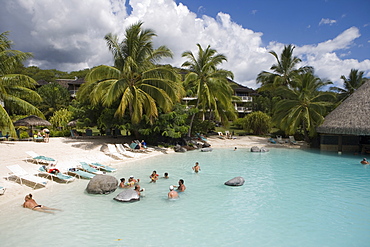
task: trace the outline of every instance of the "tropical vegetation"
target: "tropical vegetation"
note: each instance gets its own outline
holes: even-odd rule
[[[127,28],[123,41],[119,42],[117,35],[111,34],[107,34],[105,37],[109,50],[112,52],[114,60],[114,66],[101,65],[91,70],[85,79],[86,81],[82,86],[78,93],[78,99],[87,99],[94,105],[101,104],[106,107],[115,107],[115,117],[120,118],[124,117],[126,110],[130,117],[133,125],[139,124],[144,114],[152,124],[158,116],[158,108],[166,113],[172,110],[173,104],[179,101],[182,95],[182,89],[178,75],[171,66],[160,66],[155,63],[165,57],[173,57],[171,52],[166,46],[161,46],[154,50],[152,40],[155,35],[154,31],[150,29],[143,29],[141,21]],[[136,128],[131,128],[133,132],[137,133]]]
[[[15,129],[12,121],[10,117],[11,114],[21,114],[25,113],[38,115],[39,116],[43,116],[42,112],[36,107],[29,102],[37,102],[41,101],[41,98],[34,89],[37,83],[35,80],[25,75],[14,73],[17,67],[23,62],[32,56],[33,54],[11,49],[12,45],[12,41],[8,39],[8,32],[0,33],[0,128],[7,128],[12,136],[15,136]]]
[[[220,121],[222,124],[227,125],[229,120],[234,120],[236,117],[234,105],[232,103],[232,97],[233,91],[228,82],[228,78],[233,78],[233,72],[217,68],[218,66],[228,59],[222,54],[218,54],[217,51],[209,46],[204,50],[199,43],[198,45],[198,54],[194,55],[191,51],[186,51],[181,55],[187,59],[181,66],[188,69],[189,73],[186,74],[184,84],[190,94],[189,96],[196,97],[195,109],[192,113],[188,135],[190,137],[192,132],[192,128],[195,116],[200,114],[204,120],[207,114],[209,119],[216,121]]]

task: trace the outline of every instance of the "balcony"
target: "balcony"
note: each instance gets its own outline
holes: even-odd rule
[[[236,95],[240,98],[241,98],[241,101],[244,102],[252,102],[252,97],[250,96],[240,96]]]
[[[238,113],[249,113],[253,111],[248,108],[249,107],[244,107],[239,106],[235,107],[235,108]]]

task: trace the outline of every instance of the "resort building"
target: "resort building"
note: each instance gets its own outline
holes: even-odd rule
[[[75,98],[76,96],[76,94],[81,85],[85,82],[84,79],[85,78],[77,78],[77,77],[74,79],[56,79],[55,82],[68,89],[69,93],[70,91],[71,98]],[[37,82],[39,87],[51,83],[44,80],[40,80],[38,81]]]
[[[360,153],[370,153],[370,81],[369,79],[351,95],[346,99],[334,110],[326,116],[322,125],[317,128],[317,131],[320,135],[320,150],[331,151]]]

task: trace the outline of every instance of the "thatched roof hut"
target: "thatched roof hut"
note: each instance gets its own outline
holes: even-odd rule
[[[368,80],[350,96],[341,103],[338,107],[325,117],[323,124],[317,128],[317,132],[320,133],[320,147],[322,150],[343,152],[341,151],[362,152],[370,152],[370,80]]]
[[[368,80],[350,96],[339,105],[338,107],[325,117],[325,120],[323,124],[316,129],[318,133],[332,134],[353,135],[359,136],[364,135],[370,135],[370,80]]]

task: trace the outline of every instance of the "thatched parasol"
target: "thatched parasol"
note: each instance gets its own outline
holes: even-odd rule
[[[70,127],[75,127],[77,124],[77,120],[72,120],[74,121],[71,121],[66,125]]]
[[[31,127],[31,132],[33,127],[34,126],[49,126],[52,124],[46,120],[43,119],[37,116],[33,115],[30,116],[26,117],[27,118],[20,119],[15,122],[14,121],[14,126],[27,126]]]
[[[341,103],[338,107],[325,117],[324,123],[317,128],[317,132],[325,134],[356,135],[354,136],[366,135],[370,135],[370,80],[367,80],[362,86],[357,89],[354,93]]]

